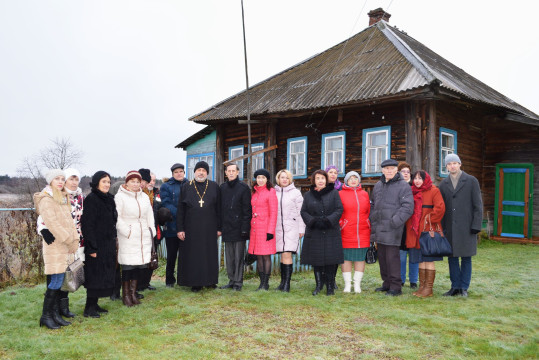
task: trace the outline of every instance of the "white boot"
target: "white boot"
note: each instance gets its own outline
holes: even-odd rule
[[[355,271],[354,276],[354,292],[357,293],[361,293],[361,283],[364,273],[364,272]]]
[[[343,277],[345,285],[344,288],[343,292],[346,293],[350,293],[351,291],[351,272],[342,272]]]

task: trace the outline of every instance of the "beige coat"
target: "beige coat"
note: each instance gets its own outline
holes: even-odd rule
[[[41,216],[46,226],[55,238],[54,242],[49,245],[43,240],[42,243],[45,268],[45,274],[59,274],[64,273],[68,265],[74,261],[74,255],[78,248],[80,239],[71,214],[71,205],[65,193],[64,194],[66,200],[65,204],[60,204],[53,199],[51,187],[47,187],[42,192],[34,194],[34,202],[37,214]]]
[[[149,264],[151,257],[151,250],[153,238],[151,234],[155,237],[156,232],[152,207],[148,196],[141,191],[137,192],[133,192],[128,190],[122,185],[114,198],[118,214],[118,218],[116,226],[118,237],[118,263],[124,265],[138,265]]]

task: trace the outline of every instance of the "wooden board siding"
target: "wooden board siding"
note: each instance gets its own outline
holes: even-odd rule
[[[494,212],[495,170],[496,163],[532,163],[534,166],[534,184],[533,195],[534,201],[532,210],[534,215],[532,229],[532,234],[534,237],[539,236],[539,128],[535,126],[512,122],[498,118],[488,118],[486,121],[486,134],[483,197],[485,208]]]

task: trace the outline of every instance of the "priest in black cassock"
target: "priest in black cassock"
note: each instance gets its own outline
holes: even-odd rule
[[[194,180],[187,182],[182,186],[177,212],[177,235],[180,240],[179,250],[178,284],[182,286],[190,286],[193,292],[198,292],[204,287],[215,288],[218,281],[218,249],[217,238],[221,235],[220,194],[219,186],[215,182],[208,180],[209,166],[205,161],[201,161],[196,164],[194,171]]]

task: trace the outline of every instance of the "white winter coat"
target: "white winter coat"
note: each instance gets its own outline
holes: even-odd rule
[[[114,197],[118,214],[118,218],[116,226],[118,235],[118,263],[124,265],[141,265],[150,263],[151,249],[153,238],[151,234],[155,236],[156,232],[153,212],[149,197],[141,191],[135,192],[127,190],[124,186],[120,186],[118,193]]]
[[[276,250],[278,253],[283,252],[297,252],[299,247],[299,234],[305,234],[305,225],[300,213],[303,202],[303,196],[293,183],[284,188],[277,186],[275,187],[278,201],[278,212],[276,229],[275,233],[276,243]]]

